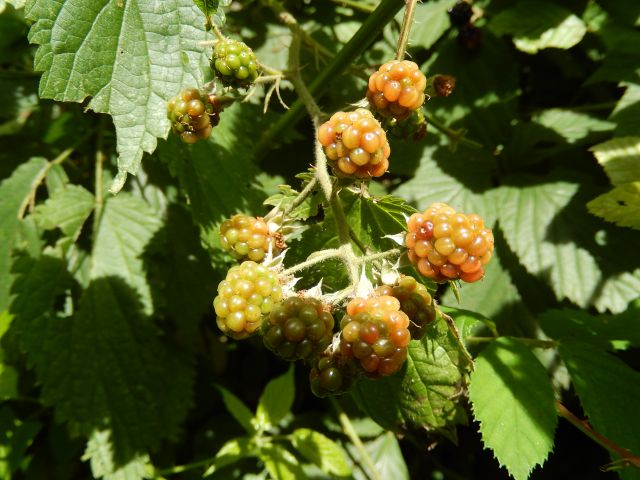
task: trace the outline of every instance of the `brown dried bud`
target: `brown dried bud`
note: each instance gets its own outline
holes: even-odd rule
[[[456,83],[456,79],[449,75],[436,75],[433,79],[433,90],[436,96],[441,97],[446,97],[450,95],[453,91],[455,87]]]

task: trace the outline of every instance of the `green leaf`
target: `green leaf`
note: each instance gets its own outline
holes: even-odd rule
[[[449,29],[450,25],[449,17],[447,10],[451,5],[451,0],[436,0],[424,4],[420,3],[417,6],[414,19],[415,24],[411,31],[409,40],[411,47],[418,47],[426,49],[430,49],[439,38]]]
[[[60,228],[64,235],[71,238],[75,241],[78,237],[84,223],[93,210],[94,206],[94,195],[79,185],[69,185],[64,188],[58,189],[44,204],[38,205],[34,212],[36,221],[41,228],[46,229]]]
[[[268,444],[261,447],[259,455],[271,477],[275,480],[298,480],[306,477],[297,460],[290,452],[279,446],[274,444]]]
[[[550,48],[568,49],[579,43],[587,32],[587,28],[583,21],[566,9],[554,3],[529,0],[524,0],[496,15],[489,24],[490,29],[499,35],[512,35],[516,47],[523,52],[533,54],[543,49]]]
[[[18,418],[11,408],[4,406],[0,410],[0,478],[9,479],[14,478],[13,475],[17,471],[25,469],[30,459],[30,455],[27,457],[27,450],[42,427],[41,423],[31,420],[23,421]]]
[[[499,207],[499,221],[507,242],[527,271],[549,282],[558,299],[567,298],[579,306],[593,305],[600,311],[610,310],[616,312],[624,310],[629,302],[636,298],[640,283],[640,260],[630,255],[624,245],[634,240],[621,229],[607,229],[606,224],[597,225],[584,209],[581,197],[588,194],[587,185],[578,193],[578,184],[559,181],[540,184],[522,183],[522,178],[514,181],[517,185],[500,187],[496,203]]]
[[[583,113],[562,109],[547,109],[533,116],[532,120],[536,123],[555,132],[570,144],[580,143],[584,141],[594,134],[599,134],[613,130],[615,124]]]
[[[203,475],[203,478],[209,476],[219,469],[237,462],[242,459],[256,454],[255,447],[250,438],[240,437],[228,441],[223,445],[217,453],[212,463]]]
[[[378,436],[375,440],[365,443],[365,448],[373,461],[380,478],[384,479],[403,480],[409,480],[409,473],[398,442],[395,436],[392,432],[387,432]],[[360,463],[353,467],[354,478],[357,480],[367,480],[371,478],[371,473],[363,473],[365,467]],[[345,446],[350,452],[352,457],[358,459],[360,454],[351,443]]]
[[[48,405],[54,406],[57,418],[70,424],[72,430],[87,436],[93,435],[94,431],[109,431],[109,441],[112,445],[114,465],[119,467],[128,463],[148,448],[155,448],[162,439],[175,437],[189,406],[193,381],[193,370],[189,359],[182,351],[166,345],[149,319],[141,314],[141,307],[138,294],[118,277],[103,277],[92,281],[83,294],[73,317],[60,318],[49,315],[21,319],[23,343],[42,387],[42,399]],[[23,290],[18,298],[28,299],[30,293]]]
[[[104,206],[97,231],[95,234],[91,260],[90,278],[94,279],[110,275],[122,277],[130,286],[134,287],[142,302],[146,313],[150,313],[153,309],[151,293],[146,277],[145,270],[141,256],[152,238],[161,227],[161,222],[157,217],[153,209],[144,201],[127,193],[123,193],[117,196],[108,198]]]
[[[411,341],[408,348],[408,358],[404,367],[396,374],[375,381],[364,379],[357,384],[353,391],[353,395],[360,407],[378,423],[385,428],[392,430],[398,430],[402,427],[424,428],[430,431],[435,430],[441,433],[453,435],[451,431],[456,423],[464,421],[464,411],[457,401],[464,390],[465,380],[469,365],[455,338],[443,319],[439,319],[429,327],[424,339]]]
[[[485,348],[476,359],[476,367],[470,378],[469,393],[474,416],[480,423],[480,430],[485,446],[493,451],[500,464],[505,467],[516,480],[526,480],[535,466],[543,463],[553,446],[557,419],[552,388],[544,368],[528,348],[506,337],[502,337]]]
[[[20,221],[19,217],[30,194],[36,187],[45,173],[49,163],[43,158],[36,157],[21,165],[13,172],[11,176],[0,183],[0,277],[4,279],[10,279],[11,256],[15,243],[15,239],[19,226]],[[11,281],[3,280],[0,284],[0,311],[6,310],[9,305],[9,296]]]
[[[14,368],[0,363],[0,401],[7,400],[18,396],[18,371]]]
[[[123,465],[115,464],[113,459],[114,455],[113,449],[109,439],[110,435],[109,431],[100,431],[96,430],[91,435],[89,439],[83,456],[83,460],[90,460],[91,470],[94,478],[101,478],[105,480],[140,480],[144,478],[150,478],[148,474],[150,467],[148,455],[139,455],[128,461]]]
[[[293,404],[295,392],[294,377],[293,375],[294,369],[293,365],[289,367],[286,373],[272,380],[268,383],[260,397],[255,417],[257,425],[267,428],[275,427],[290,411]]]
[[[216,387],[220,392],[226,408],[244,429],[249,433],[254,433],[255,429],[252,423],[253,415],[249,409],[238,397],[228,390],[221,386],[217,385]]]
[[[610,116],[610,120],[616,123],[617,127],[615,132],[618,137],[637,135],[640,130],[640,85],[632,83],[620,84],[627,87],[623,95],[618,101],[615,108]],[[636,65],[640,64],[640,58],[638,58]],[[640,74],[637,79],[640,81]]]
[[[561,342],[559,351],[570,373],[573,385],[590,423],[596,431],[620,446],[635,453],[640,452],[640,438],[637,433],[640,429],[640,417],[628,413],[634,412],[640,400],[640,374],[618,358],[588,343],[578,340],[566,339]],[[629,469],[619,471],[622,479],[639,479],[638,472]],[[625,421],[620,421],[622,415]]]
[[[640,180],[640,137],[623,137],[621,138],[616,138],[592,147],[591,150],[600,164],[604,169],[614,186],[622,185],[633,181]]]
[[[308,460],[320,467],[324,473],[340,476],[346,476],[350,475],[351,471],[347,464],[343,453],[339,446],[326,436],[316,431],[304,428],[294,430],[291,435],[291,440],[294,447]]]
[[[587,205],[588,210],[593,214],[622,227],[630,227],[640,231],[640,181],[621,185],[589,202]]]
[[[118,173],[112,186],[113,193],[122,189],[127,173],[136,174],[144,152],[152,153],[156,146],[158,137],[166,137],[170,127],[166,114],[166,102],[180,91],[181,87],[203,85],[203,77],[194,78],[193,74],[205,60],[205,51],[198,43],[208,38],[198,10],[192,0],[168,0],[159,4],[151,0],[135,0],[121,1],[97,0],[81,5],[74,2],[52,2],[48,0],[30,0],[25,8],[26,18],[35,22],[29,32],[29,40],[39,45],[35,59],[35,69],[43,72],[40,84],[40,97],[68,102],[82,102],[88,97],[93,97],[87,107],[97,112],[111,114],[116,128],[118,154]],[[189,60],[187,66],[183,62],[183,56]]]
[[[204,13],[207,18],[213,17],[215,26],[222,27],[225,23],[226,19],[224,9],[228,7],[231,3],[231,0],[193,0],[200,10]]]

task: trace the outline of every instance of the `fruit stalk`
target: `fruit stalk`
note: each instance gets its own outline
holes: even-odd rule
[[[404,58],[411,28],[413,21],[417,4],[417,0],[406,0],[405,12],[396,50],[396,60],[403,60]]]

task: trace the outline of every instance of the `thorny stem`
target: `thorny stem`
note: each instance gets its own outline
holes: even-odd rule
[[[426,120],[428,125],[432,125],[437,130],[445,134],[453,144],[461,144],[474,149],[482,149],[485,147],[478,142],[469,139],[464,136],[462,130],[454,130],[446,126],[442,123],[433,117],[425,115]]]
[[[283,270],[281,273],[282,276],[288,276],[323,262],[332,258],[339,258],[343,255],[340,249],[327,249],[316,253],[311,256],[305,261],[287,269]]]
[[[404,17],[398,41],[396,52],[396,60],[403,60],[405,54],[410,32],[412,25],[418,0],[406,0],[406,4]]]
[[[360,455],[362,460],[369,471],[369,475],[368,476],[374,480],[382,480],[382,479],[375,465],[354,428],[348,416],[339,403],[335,398],[331,397],[330,398],[331,403],[337,414],[343,430],[355,447]]]
[[[555,404],[557,413],[562,417],[569,421],[573,425],[590,438],[604,448],[618,456],[628,465],[640,468],[640,456],[634,454],[628,450],[618,445],[595,430],[584,420],[579,419],[557,400]]]
[[[558,343],[554,341],[537,339],[522,337],[508,337],[510,338],[532,347],[543,348],[558,348]],[[492,342],[496,340],[501,337],[476,337],[472,336],[470,337],[466,337],[465,342],[472,344],[479,344],[488,343]]]

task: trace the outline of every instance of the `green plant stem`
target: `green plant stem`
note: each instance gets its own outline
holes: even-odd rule
[[[281,274],[283,276],[291,275],[298,272],[330,259],[335,258],[342,258],[342,251],[339,249],[327,249],[315,253],[311,255],[308,259],[303,262],[282,271]]]
[[[462,130],[457,131],[450,128],[446,126],[442,123],[433,117],[425,115],[426,120],[428,125],[432,125],[435,129],[445,134],[453,144],[461,144],[474,149],[482,149],[485,147],[480,143],[469,139],[464,136]]]
[[[417,4],[417,0],[406,0],[405,12],[396,50],[396,60],[403,60],[408,42],[411,28],[413,24],[414,17]]]
[[[332,79],[338,76],[353,63],[356,58],[369,46],[381,31],[383,26],[393,18],[403,4],[397,0],[383,0],[365,21],[360,28],[354,35],[335,56],[331,62],[323,69],[309,86],[308,90],[314,98],[319,97],[329,86]],[[291,107],[270,129],[265,132],[253,151],[254,156],[259,159],[263,157],[277,139],[281,137],[285,131],[292,129],[302,118],[304,114],[305,106],[300,98]]]
[[[173,475],[198,468],[206,467],[214,461],[215,457],[214,457],[194,462],[188,464],[180,465],[165,469],[158,469],[154,471],[154,478],[158,478],[162,477],[166,475]]]
[[[618,445],[595,430],[585,421],[578,418],[560,402],[557,400],[555,404],[557,413],[568,421],[583,433],[604,448],[618,456],[625,462],[637,468],[640,468],[640,456],[634,454],[628,450]]]
[[[349,234],[351,239],[356,245],[363,254],[367,254],[367,248],[357,236],[351,227],[349,225]]]
[[[532,347],[542,348],[549,349],[558,347],[558,342],[550,340],[545,340],[522,337],[507,337]],[[465,342],[469,344],[477,344],[490,343],[502,337],[477,337],[471,336],[465,338]]]
[[[342,5],[367,13],[371,13],[375,10],[375,6],[367,4],[352,0],[330,0],[334,3]]]
[[[369,470],[369,477],[374,480],[383,480],[375,465],[354,428],[348,416],[338,401],[334,398],[330,397],[331,403],[337,414],[342,427],[343,431],[347,436],[356,448],[368,470]]]
[[[95,160],[95,172],[94,179],[95,187],[94,218],[93,227],[94,235],[97,230],[100,223],[103,205],[104,205],[103,190],[103,166],[105,159],[103,148],[103,138],[102,131],[104,124],[103,117],[100,120],[100,126],[97,133]]]
[[[305,201],[308,196],[315,188],[317,184],[317,178],[314,176],[307,184],[298,194],[289,206],[285,209],[281,211],[282,217],[285,218],[296,208]],[[264,218],[265,221],[269,221],[276,217],[280,211],[279,207],[274,207]]]

